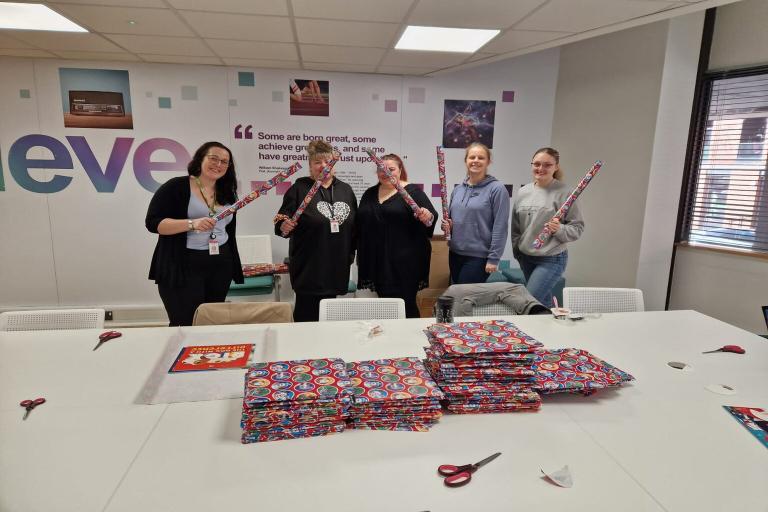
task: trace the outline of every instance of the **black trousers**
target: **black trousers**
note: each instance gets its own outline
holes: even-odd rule
[[[174,287],[158,284],[159,293],[169,318],[169,326],[183,326],[192,325],[194,314],[199,304],[215,302],[224,302],[231,283],[233,272],[232,256],[228,243],[220,246],[220,255],[209,255],[207,250],[187,250],[190,274],[183,287]]]
[[[400,298],[404,300],[405,304],[406,318],[420,318],[420,313],[417,305],[416,298],[417,290],[413,288],[403,288],[381,289],[377,288],[377,293],[380,298]]]
[[[319,320],[319,304],[322,299],[331,298],[336,298],[336,295],[313,295],[296,293],[295,300],[295,305],[293,314],[294,322],[315,322]]]

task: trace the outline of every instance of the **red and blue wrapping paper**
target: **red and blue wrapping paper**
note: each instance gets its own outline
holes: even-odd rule
[[[526,334],[510,322],[499,320],[492,320],[484,322],[466,322],[447,324],[434,324],[427,327],[428,340],[439,357],[451,355],[465,357],[481,354],[505,354],[517,352],[530,352],[537,348],[543,347],[541,343]]]
[[[302,168],[301,164],[297,162],[290,166],[289,169],[280,172],[271,178],[266,182],[259,189],[248,194],[226,209],[220,212],[215,218],[216,221],[221,220],[234,213],[265,193],[279,183],[285,180],[297,171]]]
[[[256,431],[252,432],[243,432],[241,439],[242,443],[266,442],[311,437],[323,436],[343,432],[347,426],[344,422],[330,424],[325,424],[312,428],[302,427],[284,430],[275,430],[264,433]]]
[[[436,147],[440,191],[443,219],[446,221],[450,220],[448,213],[449,209],[447,184],[446,180],[445,157],[443,150],[441,146]],[[450,232],[445,234],[445,239],[449,241],[451,240]]]
[[[385,175],[396,189],[399,194],[413,211],[414,217],[417,217],[420,207],[400,183],[398,179],[394,177],[382,160],[369,148],[365,148],[365,150],[377,166],[377,170]]]
[[[596,390],[619,386],[626,382],[633,381],[634,377],[584,350],[573,348],[551,350],[540,350],[536,352],[536,360],[533,365],[536,373],[534,388],[541,393],[546,394],[567,392],[589,394],[594,393]]]
[[[602,166],[602,162],[598,159],[588,171],[555,214],[553,218],[563,219],[567,214],[576,198],[584,191],[594,177],[598,172]],[[546,224],[544,228],[532,243],[533,248],[540,249],[552,234]]]
[[[329,176],[340,155],[337,155],[328,162],[327,166],[323,168],[318,178],[307,193],[302,202],[291,217],[292,221],[296,222],[309,205],[323,183]]]

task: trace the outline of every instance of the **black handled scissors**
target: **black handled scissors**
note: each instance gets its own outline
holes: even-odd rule
[[[122,336],[122,333],[115,331],[107,331],[99,335],[99,341],[95,347],[94,347],[93,351],[97,350],[102,344],[112,339],[118,338]]]
[[[20,406],[26,409],[25,413],[22,420],[26,420],[32,410],[38,406],[46,402],[45,398],[40,397],[33,400],[27,399],[20,402]]]
[[[444,480],[444,484],[449,487],[457,487],[465,485],[471,481],[471,474],[481,467],[490,462],[502,454],[498,452],[474,464],[470,464],[458,466],[452,465],[440,465],[438,468],[438,473],[442,476],[446,477]]]

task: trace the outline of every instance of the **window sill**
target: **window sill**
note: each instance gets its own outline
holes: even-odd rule
[[[728,248],[698,243],[684,242],[680,242],[674,245],[678,247],[688,248],[696,250],[701,250],[739,256],[744,256],[764,260],[768,260],[768,253],[755,251],[746,249]]]

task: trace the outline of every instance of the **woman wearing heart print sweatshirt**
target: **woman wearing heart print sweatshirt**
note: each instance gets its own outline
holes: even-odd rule
[[[294,322],[317,321],[319,316],[319,301],[324,298],[333,298],[348,292],[349,272],[355,251],[354,230],[357,201],[352,188],[331,174],[323,183],[297,222],[292,222],[290,218],[302,202],[307,193],[332,157],[333,148],[322,139],[310,141],[308,148],[310,177],[299,178],[287,191],[275,220],[275,233],[289,239],[289,268],[291,283],[296,295]]]

